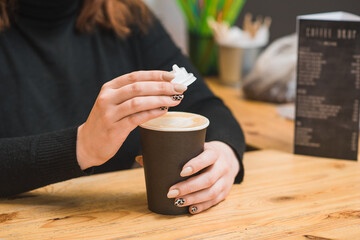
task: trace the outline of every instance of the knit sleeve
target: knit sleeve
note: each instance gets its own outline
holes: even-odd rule
[[[73,128],[60,131],[34,136],[0,139],[0,197],[4,197],[9,196],[27,191],[50,184],[81,176],[86,175],[81,169],[77,162],[76,153],[76,144],[77,128]]]
[[[210,121],[210,125],[207,131],[206,141],[212,141],[216,140],[221,141],[229,145],[234,151],[240,163],[240,170],[235,180],[236,183],[240,183],[243,179],[244,175],[244,169],[242,161],[245,145],[244,135],[240,126],[230,111],[219,98],[215,96],[207,86],[195,68],[175,45],[160,23],[156,20],[152,28],[147,35],[141,37],[140,44],[144,68],[149,70],[153,69],[157,69],[169,71],[174,63],[181,67],[185,67],[188,71],[194,73],[197,79],[189,88],[185,93],[185,97],[180,105],[171,109],[174,111],[186,111],[200,114],[207,117]]]

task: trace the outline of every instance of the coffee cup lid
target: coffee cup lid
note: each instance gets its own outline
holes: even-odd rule
[[[191,73],[188,73],[186,69],[183,67],[178,67],[175,63],[172,68],[173,68],[172,72],[175,76],[175,78],[170,82],[175,83],[181,84],[187,86],[188,86],[194,82],[197,78]]]

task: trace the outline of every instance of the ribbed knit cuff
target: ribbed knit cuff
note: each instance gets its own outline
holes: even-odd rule
[[[82,171],[77,161],[76,150],[77,128],[73,128],[40,135],[38,136],[38,140],[35,147],[36,163],[40,172],[40,176],[41,180],[44,184],[50,184],[85,175],[88,175],[83,171]]]

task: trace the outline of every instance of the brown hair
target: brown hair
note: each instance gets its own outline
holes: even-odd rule
[[[146,5],[140,0],[83,0],[82,7],[78,16],[76,24],[76,28],[81,32],[92,32],[96,26],[100,26],[104,28],[113,30],[119,37],[124,38],[131,33],[131,27],[136,26],[143,33],[145,33],[151,24],[153,19],[151,14]],[[10,17],[15,16],[15,6],[17,2],[16,0],[0,0],[0,31],[2,31],[10,26]]]

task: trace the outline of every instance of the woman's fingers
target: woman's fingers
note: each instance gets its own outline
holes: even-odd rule
[[[169,188],[168,198],[174,198],[174,205],[181,207],[188,207],[190,213],[195,214],[199,213],[217,204],[226,198],[230,191],[236,174],[239,168],[239,163],[232,149],[224,143],[214,141],[205,144],[205,149],[204,153],[191,160],[184,166],[184,170],[190,167],[195,170],[186,174],[191,174],[196,171],[203,169],[200,175],[193,176],[185,181],[176,184]],[[210,149],[218,154],[205,154],[205,152],[211,153]],[[215,162],[208,157],[215,156]],[[182,175],[186,175],[183,172]]]
[[[187,162],[183,167],[183,168],[180,174],[183,177],[189,176],[200,171],[201,170],[215,163],[215,162],[218,158],[218,156],[217,152],[211,149],[206,149],[206,145],[204,150],[201,154]]]
[[[226,194],[220,194],[219,196],[214,199],[210,200],[211,201],[204,202],[197,204],[196,204],[189,206],[189,212],[192,214],[197,214],[210,208],[224,200],[225,199],[224,195]]]
[[[138,112],[145,111],[162,107],[170,107],[178,105],[184,96],[182,95],[180,90],[186,90],[186,86],[178,84],[164,83],[147,82],[149,83],[137,83],[128,85],[121,89],[115,89],[107,88],[103,89],[96,100],[95,107],[98,111],[103,122],[107,124],[112,124],[128,116]],[[131,92],[131,86],[137,86],[135,91]],[[120,105],[120,101],[124,101]]]
[[[126,117],[120,121],[119,121],[114,125],[117,130],[122,131],[121,129],[127,129],[127,128],[131,131],[137,127],[137,126],[146,122],[152,119],[159,117],[163,115],[167,112],[167,109],[163,110],[159,108],[155,109],[153,109],[146,111],[136,113]]]
[[[201,190],[197,192],[188,194],[175,199],[174,201],[174,205],[181,207],[188,206],[204,202],[207,202],[212,200],[216,198],[224,191],[225,187],[225,182],[221,177],[215,184],[208,188]]]
[[[199,175],[190,178],[174,185],[169,189],[168,196],[170,198],[179,197],[205,189],[206,189],[214,185],[223,174],[223,172],[222,168],[214,167],[216,165],[212,165],[205,171]]]
[[[164,71],[137,71],[135,72],[129,73],[118,77],[109,82],[104,85],[105,87],[109,87],[115,89],[117,89],[129,84],[131,84],[136,82],[153,81],[164,81],[168,82],[172,80],[175,76],[172,73]]]
[[[133,99],[128,100],[122,104],[117,106],[115,110],[113,111],[114,117],[113,117],[115,121],[120,121],[128,116],[141,112],[148,111],[148,110],[160,108],[164,106],[168,107],[172,107],[178,105],[183,97],[183,95],[181,95],[181,99],[179,100],[169,96],[150,96],[131,98]]]
[[[168,96],[184,94],[182,93],[188,89],[185,85],[178,84],[174,84],[167,82],[137,82],[125,86],[119,89],[113,90],[114,92],[113,100],[115,104],[120,104],[126,101],[135,97],[144,96]]]

